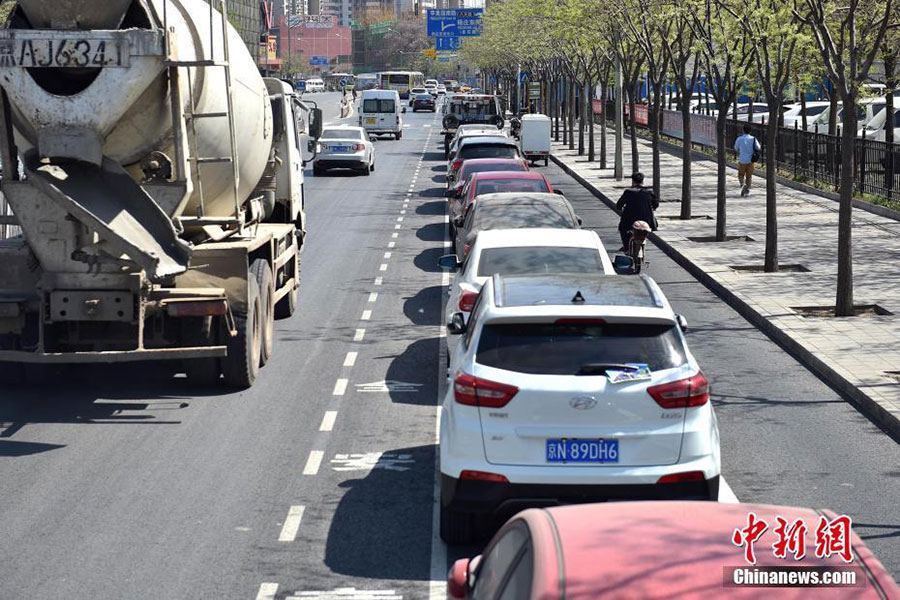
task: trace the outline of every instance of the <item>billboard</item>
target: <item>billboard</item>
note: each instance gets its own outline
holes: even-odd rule
[[[287,28],[303,27],[309,29],[328,29],[333,28],[336,24],[336,18],[332,15],[292,15],[286,17]]]

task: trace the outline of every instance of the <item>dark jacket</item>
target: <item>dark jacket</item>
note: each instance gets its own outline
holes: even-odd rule
[[[622,212],[619,228],[621,230],[629,230],[635,221],[646,221],[654,231],[658,228],[653,211],[659,207],[659,202],[651,189],[643,187],[634,187],[626,190],[616,204],[616,208]]]

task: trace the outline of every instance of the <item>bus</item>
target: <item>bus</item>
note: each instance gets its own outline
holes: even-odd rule
[[[379,83],[379,78],[377,74],[370,73],[356,75],[357,82],[356,86],[358,91],[362,91],[376,88]]]
[[[341,81],[345,81],[347,91],[352,90],[356,83],[356,78],[353,74],[345,73],[332,73],[323,76],[327,92],[328,91],[341,91]]]
[[[408,99],[410,89],[415,88],[424,88],[424,76],[422,72],[404,71],[388,71],[378,73],[379,79],[379,89],[396,90],[402,99]]]

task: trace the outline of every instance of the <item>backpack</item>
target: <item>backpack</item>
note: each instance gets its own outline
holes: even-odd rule
[[[756,163],[760,161],[761,157],[761,153],[759,149],[756,149],[756,145],[757,141],[755,137],[754,138],[754,151],[752,155],[751,160],[752,163]]]

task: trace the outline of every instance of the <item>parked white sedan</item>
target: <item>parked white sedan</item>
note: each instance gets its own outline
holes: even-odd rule
[[[318,153],[314,163],[313,170],[315,175],[323,175],[327,170],[337,168],[352,169],[366,175],[375,170],[375,152],[374,145],[370,140],[362,127],[354,126],[325,127],[319,140]]]
[[[450,297],[447,303],[445,322],[449,322],[453,314],[462,312],[466,321],[484,282],[497,273],[504,275],[585,274],[616,274],[600,237],[594,231],[544,228],[533,229],[487,230],[479,233],[471,250],[461,264],[457,255],[447,255],[441,259],[441,266],[459,269],[450,290]]]

